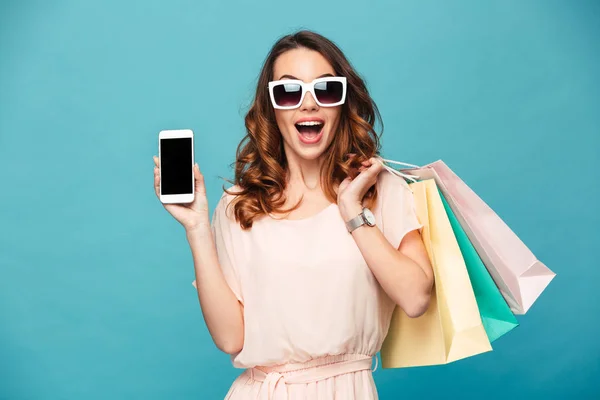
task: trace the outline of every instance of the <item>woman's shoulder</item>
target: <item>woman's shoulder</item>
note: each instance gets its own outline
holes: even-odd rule
[[[379,196],[383,197],[396,194],[405,190],[411,191],[409,186],[405,179],[397,175],[396,175],[384,168],[379,174],[377,180],[378,198]]]
[[[394,174],[385,169],[380,172],[377,181],[377,199],[375,203],[375,209],[380,211],[383,214],[393,212],[394,209],[403,209],[408,197],[412,195],[412,190],[407,181],[402,177]]]
[[[242,192],[242,190],[240,186],[235,184],[228,187],[225,187],[222,193],[219,201],[220,203],[224,203],[224,205],[228,205],[237,195],[238,194]]]
[[[241,191],[241,187],[238,185],[231,185],[228,187],[224,187],[221,195],[217,205],[215,209],[216,212],[223,212],[227,211],[227,215],[230,217],[232,216],[233,208],[234,207],[230,206],[232,202],[237,196]]]

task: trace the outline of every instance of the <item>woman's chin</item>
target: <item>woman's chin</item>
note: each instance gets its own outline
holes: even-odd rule
[[[301,143],[299,143],[295,150],[298,155],[303,159],[308,160],[315,160],[322,156],[326,146],[324,144],[325,142],[322,138],[319,143],[314,145],[308,145]]]

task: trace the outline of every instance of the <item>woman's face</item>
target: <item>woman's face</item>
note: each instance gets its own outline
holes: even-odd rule
[[[337,127],[342,106],[326,107],[320,107],[315,101],[311,93],[307,92],[301,105],[297,108],[289,110],[274,109],[276,120],[284,141],[284,147],[288,158],[296,156],[301,159],[308,160],[314,160],[319,158],[330,144],[334,137]],[[325,76],[335,76],[334,70],[327,60],[318,52],[304,48],[300,48],[287,51],[279,56],[274,64],[274,80],[291,79],[299,79],[306,83],[310,83],[317,78]]]

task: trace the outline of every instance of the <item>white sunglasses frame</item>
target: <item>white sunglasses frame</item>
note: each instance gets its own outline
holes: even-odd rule
[[[268,87],[272,105],[276,109],[286,110],[298,108],[302,105],[304,99],[307,92],[310,92],[316,103],[321,107],[332,107],[344,104],[346,96],[347,86],[347,81],[346,77],[336,76],[331,77],[326,77],[318,78],[309,83],[306,83],[300,80],[291,79],[287,79],[275,81],[271,81],[268,83]],[[274,87],[280,84],[297,84],[301,86],[302,92],[301,97],[297,105],[290,106],[283,106],[277,105],[274,96]],[[320,102],[317,97],[314,90],[315,85],[322,82],[342,82],[342,97],[340,101],[332,104],[325,104]]]

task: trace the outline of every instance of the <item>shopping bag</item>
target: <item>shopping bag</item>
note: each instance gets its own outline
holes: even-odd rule
[[[518,322],[490,275],[478,254],[440,191],[440,196],[465,262],[471,284],[474,292],[482,322],[490,342],[493,342],[513,329],[518,326]]]
[[[421,167],[380,158],[386,169],[408,179],[434,179],[462,227],[481,258],[504,298],[514,314],[525,314],[555,276],[555,273],[542,263],[496,213],[441,160]],[[410,168],[398,171],[386,164],[397,164],[410,166]]]
[[[473,290],[463,258],[434,180],[427,180],[409,184],[414,195],[417,216],[423,227],[421,236],[433,268],[435,281],[428,310],[419,318],[409,318],[399,306],[394,310],[389,329],[381,350],[382,368],[394,368],[445,364],[492,350],[481,319]]]

